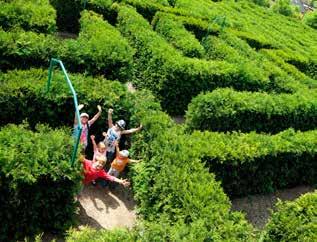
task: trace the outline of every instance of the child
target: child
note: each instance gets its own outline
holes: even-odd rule
[[[125,126],[126,124],[124,120],[120,120],[115,123],[115,125],[113,125],[112,117],[113,109],[109,109],[108,112],[108,124],[109,128],[107,132],[108,133],[103,132],[103,136],[105,136],[104,142],[107,147],[107,159],[110,163],[114,160],[115,156],[115,150],[116,152],[115,144],[116,140],[118,143],[122,135],[127,134],[131,134],[141,130],[142,129],[142,125],[141,124],[138,128],[128,129],[130,130],[125,130]]]
[[[96,144],[95,137],[96,136],[92,135],[90,136],[93,146],[94,155],[93,158],[93,162],[95,162],[96,155],[97,156],[101,156],[105,157],[106,160],[106,154],[107,150],[106,149],[106,144],[105,146],[104,142],[99,142],[98,145]]]
[[[133,160],[128,158],[129,154],[128,150],[123,150],[121,151],[120,152],[118,143],[116,141],[116,147],[117,155],[113,162],[111,163],[111,167],[108,172],[108,174],[112,176],[117,177],[119,176],[120,172],[122,172],[127,164],[132,163],[137,163],[140,161],[138,160]]]
[[[96,158],[96,162],[92,162],[91,160],[88,160],[83,157],[81,157],[81,161],[83,162],[84,174],[84,179],[83,184],[88,184],[94,180],[98,179],[98,178],[118,183],[126,187],[130,185],[129,181],[116,178],[116,177],[109,175],[104,171],[103,167],[105,160],[105,158],[101,156],[97,156]]]
[[[100,117],[102,110],[100,105],[98,105],[97,108],[98,108],[98,112],[93,118],[89,120],[89,115],[86,113],[81,113],[80,116],[80,121],[82,125],[82,130],[80,138],[80,144],[83,144],[84,148],[87,148],[88,142],[88,135],[91,125],[93,125],[96,120]],[[78,133],[78,121],[75,113],[74,124],[74,136],[77,137]],[[79,111],[84,107],[83,103],[78,106]]]

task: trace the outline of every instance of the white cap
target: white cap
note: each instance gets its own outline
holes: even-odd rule
[[[125,158],[129,156],[129,151],[127,150],[123,150],[119,152],[120,156],[125,157]]]
[[[82,117],[86,117],[89,118],[89,115],[86,113],[81,113],[80,115],[81,119]]]

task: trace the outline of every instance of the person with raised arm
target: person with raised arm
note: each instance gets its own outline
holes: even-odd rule
[[[90,127],[94,124],[96,120],[100,117],[102,110],[100,105],[97,106],[98,111],[91,120],[90,118],[89,120],[89,115],[86,113],[85,112],[80,114],[80,121],[82,126],[82,130],[80,138],[80,144],[82,144],[86,150],[88,143],[88,139],[89,131]],[[74,137],[77,137],[78,135],[79,130],[78,129],[78,121],[75,113],[74,124],[74,134],[73,132]],[[79,111],[84,107],[83,103],[78,106]]]
[[[115,142],[119,142],[120,139],[122,135],[128,134],[132,134],[141,130],[142,129],[142,125],[136,128],[128,129],[130,130],[125,130],[126,122],[122,119],[118,121],[114,124],[113,123],[112,117],[113,109],[109,109],[108,112],[108,131],[102,133],[104,137],[105,137],[104,142],[107,147],[107,161],[112,162],[114,159],[116,155],[116,151]]]

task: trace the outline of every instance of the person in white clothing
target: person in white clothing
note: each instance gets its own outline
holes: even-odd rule
[[[141,124],[138,128],[134,128],[127,130],[125,130],[125,128],[126,124],[124,120],[120,120],[113,124],[112,117],[113,109],[109,109],[108,112],[108,126],[109,128],[107,132],[103,132],[103,136],[105,137],[104,142],[107,147],[107,161],[111,163],[114,159],[116,155],[116,151],[115,142],[119,142],[121,135],[130,134],[140,131],[142,129],[142,125]]]

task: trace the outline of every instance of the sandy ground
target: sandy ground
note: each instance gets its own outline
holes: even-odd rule
[[[79,196],[79,202],[80,202],[78,219],[81,225],[87,225],[94,228],[99,229],[105,228],[106,229],[110,229],[118,227],[127,227],[131,228],[134,224],[136,219],[135,207],[135,203],[133,197],[130,190],[119,185],[116,185],[115,189],[113,189],[106,191],[105,189],[92,186],[93,185],[87,185],[84,189]]]
[[[78,197],[79,202],[79,206],[77,218],[79,223],[78,228],[79,230],[83,226],[88,226],[97,229],[111,229],[121,227],[125,227],[132,228],[136,221],[136,206],[132,192],[129,188],[125,188],[119,185],[115,186],[115,188],[107,191],[105,189],[92,186],[93,185],[88,185],[82,190]],[[48,242],[54,240],[57,242],[64,242],[65,240],[62,236],[58,236],[50,233],[45,233],[42,237],[42,242]]]
[[[276,203],[278,198],[282,200],[293,200],[297,198],[302,194],[313,191],[314,189],[308,186],[299,186],[294,188],[281,190],[276,191],[275,193],[262,195],[254,195],[246,197],[235,199],[232,200],[232,209],[237,211],[241,211],[245,213],[248,220],[250,222],[257,228],[263,228],[271,214],[270,210],[274,208],[275,203]]]

